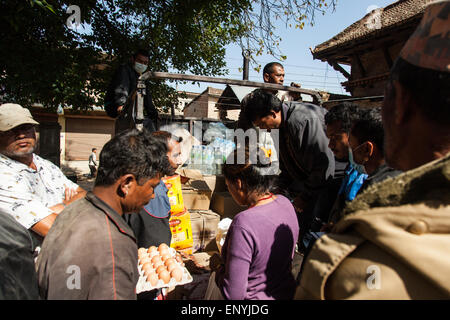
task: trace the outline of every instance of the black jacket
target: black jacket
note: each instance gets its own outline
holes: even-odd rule
[[[0,213],[0,300],[19,300],[30,299],[35,300],[39,299],[38,283],[33,256],[34,246],[32,238],[28,230],[21,225],[12,217],[5,213]]]
[[[372,174],[368,176],[358,193],[359,194],[361,193],[370,186],[374,184],[378,183],[386,179],[391,177],[392,178],[402,173],[402,171],[397,170],[390,167],[385,164],[379,166]]]
[[[333,153],[328,147],[328,139],[325,133],[324,117],[326,109],[309,103],[291,102],[287,102],[282,104],[282,123],[279,133],[279,152],[281,175],[281,180],[290,181],[295,180],[297,183],[296,192],[306,201],[318,195],[327,185],[328,180],[333,177],[335,169],[335,162]]]
[[[114,75],[109,85],[105,98],[105,110],[109,116],[115,118],[118,116],[117,109],[120,106],[126,106],[128,98],[132,96],[137,87],[137,83],[139,75],[130,64],[125,64],[120,66]],[[146,90],[144,104],[144,111],[147,117],[153,120],[156,120],[158,116],[158,112],[153,103],[151,93],[147,85]]]

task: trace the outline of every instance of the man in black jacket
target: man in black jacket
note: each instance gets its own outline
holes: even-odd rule
[[[116,134],[124,130],[135,127],[135,112],[134,104],[136,97],[137,82],[141,74],[146,71],[149,60],[149,56],[148,51],[140,49],[131,58],[130,63],[121,65],[115,73],[109,85],[105,98],[105,110],[110,117],[117,118],[115,128]],[[144,112],[145,114],[144,127],[151,132],[156,130],[157,126],[158,112],[152,101],[152,95],[147,85],[146,87],[144,101]]]
[[[299,214],[300,234],[300,239],[309,227],[318,196],[327,186],[327,181],[332,178],[335,170],[335,163],[333,153],[328,147],[328,140],[324,128],[324,116],[327,110],[316,105],[298,102],[287,102],[283,103],[274,95],[266,91],[257,89],[251,93],[245,107],[246,117],[256,126],[262,129],[279,129],[279,147],[278,156],[280,160],[280,167],[281,171],[280,180],[282,188],[289,191],[293,199],[293,204]]]
[[[35,244],[29,231],[21,225],[12,217],[8,214],[1,212],[0,215],[0,300],[35,300],[39,299],[38,288],[38,283],[33,256],[35,248]]]

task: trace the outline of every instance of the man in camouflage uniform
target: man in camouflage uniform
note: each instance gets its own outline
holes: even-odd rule
[[[345,208],[345,215],[334,227],[331,233],[318,239],[305,261],[296,295],[298,299],[450,299],[450,203],[450,1],[433,2],[427,9],[421,23],[404,47],[391,71],[391,75],[386,87],[383,111],[386,161],[390,166],[407,172],[394,178],[388,179],[367,189]]]

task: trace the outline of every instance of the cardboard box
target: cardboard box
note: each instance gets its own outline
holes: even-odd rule
[[[227,185],[226,187],[225,179],[223,175],[205,175],[204,174],[203,179],[206,183],[213,194],[217,192],[227,192],[228,190]]]
[[[210,208],[211,198],[211,191],[191,189],[182,189],[183,199],[185,207],[190,211],[195,210],[207,210]]]
[[[238,213],[247,209],[247,207],[238,205],[234,200],[229,192],[220,192],[216,193],[211,201],[211,209],[215,212],[221,215],[221,219],[224,218],[232,218]]]
[[[193,180],[202,180],[203,178],[201,171],[193,169],[192,169],[180,168],[182,169],[177,169],[176,173],[182,175],[180,176],[186,177]]]
[[[191,213],[191,220],[193,243],[193,252],[206,249],[210,250],[214,250],[214,247],[216,247],[216,237],[218,224],[220,220],[220,215],[210,210],[200,210],[196,211],[192,210]]]
[[[182,189],[183,201],[186,209],[191,210],[207,210],[210,208],[210,204],[212,195],[212,191],[204,179],[204,178],[200,171],[196,170],[188,169],[182,169],[178,171],[181,175],[189,178],[190,180],[186,183],[182,185]]]

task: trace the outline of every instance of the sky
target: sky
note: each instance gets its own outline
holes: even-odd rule
[[[338,0],[335,11],[330,10],[324,15],[316,15],[314,26],[306,25],[303,30],[286,27],[280,24],[275,31],[281,36],[280,51],[287,56],[286,60],[280,61],[269,55],[256,56],[256,61],[262,66],[259,73],[252,69],[257,65],[250,65],[249,80],[263,82],[262,69],[265,64],[274,61],[280,62],[284,66],[286,75],[284,84],[288,85],[292,82],[300,83],[304,89],[318,89],[340,94],[348,94],[340,84],[346,80],[340,72],[336,71],[325,62],[313,59],[310,49],[328,40],[358,20],[362,19],[372,8],[383,7],[395,2],[395,0]],[[229,71],[228,75],[223,77],[242,80],[243,74],[238,70],[244,65],[240,47],[231,43],[226,49],[226,67]],[[209,86],[220,89],[224,89],[225,85],[212,83],[188,84],[179,83],[176,89],[191,92],[202,92]],[[175,88],[176,83],[167,83]]]

